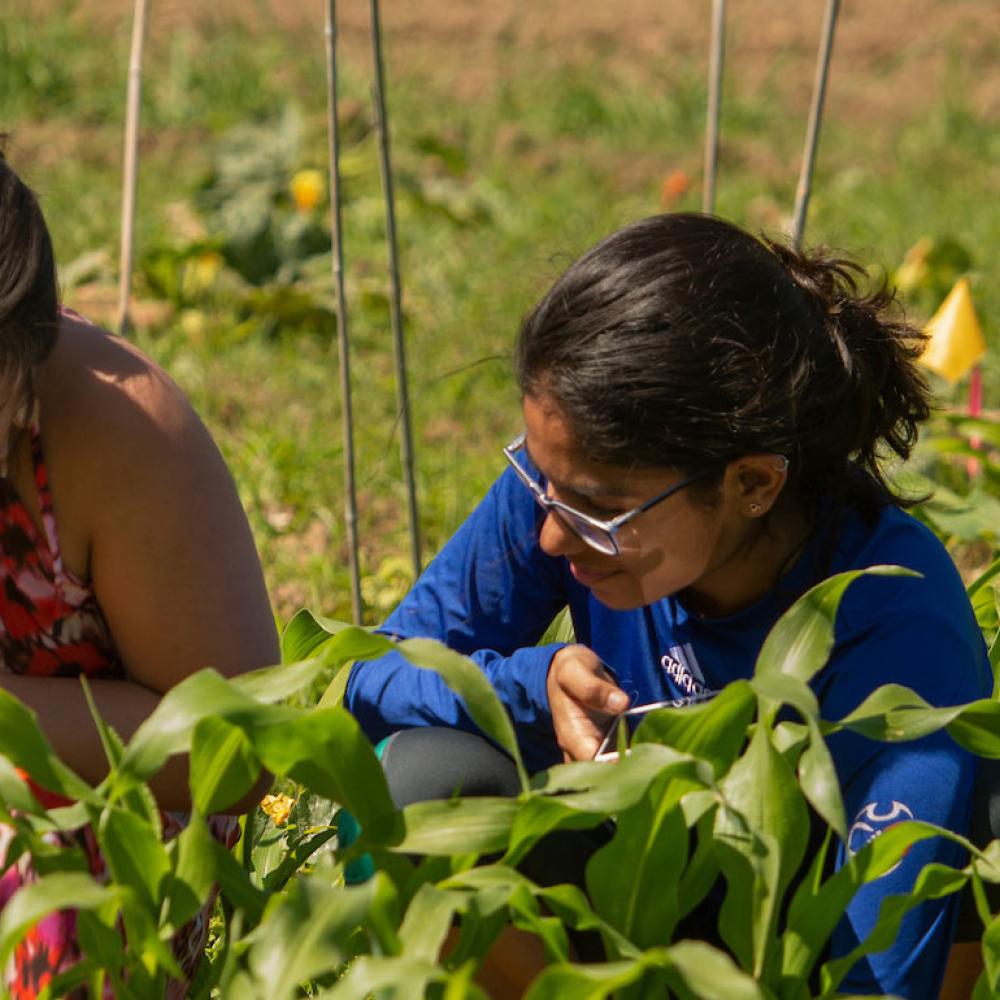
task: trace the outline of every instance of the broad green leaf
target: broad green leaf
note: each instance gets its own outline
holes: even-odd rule
[[[380,997],[393,997],[400,1000],[425,996],[429,984],[447,982],[450,974],[434,961],[406,954],[401,956],[389,957],[364,955],[354,960],[334,986],[317,995],[325,1000],[366,1000],[374,995]],[[483,995],[476,991],[470,992],[469,997]]]
[[[638,957],[638,949],[611,925],[601,919],[594,911],[586,895],[575,885],[564,884],[548,887],[537,886],[515,869],[499,864],[478,866],[454,875],[439,883],[439,888],[472,890],[481,913],[491,913],[494,909],[507,905],[516,892],[530,892],[567,926],[582,931],[599,931],[622,956]]]
[[[756,708],[755,698],[748,682],[737,680],[729,684],[717,695],[708,702],[678,709],[666,708],[650,713],[638,727],[634,740],[636,744],[645,742],[662,744],[710,762],[717,778],[725,773],[736,758],[745,743],[747,727],[752,719]]]
[[[287,851],[279,863],[268,872],[263,880],[263,889],[269,893],[280,891],[302,866],[308,862],[318,850],[336,836],[338,828],[330,826],[296,841],[295,845]],[[289,841],[285,841],[286,848]]]
[[[619,814],[615,836],[592,856],[586,871],[587,886],[599,914],[641,948],[668,944],[679,915],[678,882],[687,862],[688,832],[678,801],[691,787],[690,782],[668,779],[654,782],[640,802]]]
[[[179,929],[198,912],[210,893],[215,879],[213,859],[213,837],[204,819],[197,813],[193,813],[184,829],[167,847],[173,866],[172,874],[167,884],[165,920],[174,928]]]
[[[520,777],[522,788],[527,789],[528,782],[511,720],[487,677],[473,661],[449,649],[435,640],[415,638],[402,641],[397,646],[400,653],[413,665],[437,672],[452,691],[461,697],[472,719],[482,732],[491,738],[513,758]]]
[[[162,883],[170,871],[170,863],[167,852],[156,831],[145,821],[133,813],[111,806],[103,814],[97,831],[103,857],[116,883],[127,886],[136,892],[149,913],[158,917]]]
[[[361,825],[369,842],[383,842],[398,836],[398,821],[382,768],[370,743],[351,714],[341,707],[334,707],[276,716],[273,723],[260,724],[264,720],[252,720],[249,734],[254,750],[266,767],[274,774],[287,776],[348,808]]]
[[[547,967],[532,984],[525,995],[525,1000],[604,1000],[623,988],[639,981],[651,971],[662,971],[675,990],[707,1000],[763,1000],[764,994],[754,980],[737,968],[729,957],[704,942],[683,941],[669,947],[650,949],[635,961],[622,961],[593,965],[555,965]]]
[[[253,751],[245,734],[241,729],[218,717],[206,717],[199,722],[193,731],[190,766],[190,782],[192,802],[196,810],[205,816],[220,812],[239,800],[250,791],[260,774],[260,763]]]
[[[351,955],[350,940],[358,927],[374,928],[375,924],[394,925],[394,918],[384,913],[395,908],[395,891],[388,880],[378,872],[369,882],[356,886],[334,886],[317,877],[301,877],[289,883],[288,889],[269,906],[264,919],[253,935],[253,945],[248,954],[249,968],[256,982],[269,987],[269,996],[277,1000],[297,996],[299,983],[333,971]],[[382,916],[375,915],[378,910],[384,911]]]
[[[968,879],[967,873],[938,864],[927,864],[920,872],[911,892],[905,895],[892,895],[883,899],[875,926],[867,938],[846,955],[825,963],[821,970],[821,982],[824,998],[833,996],[842,979],[859,959],[865,955],[884,950],[891,946],[897,937],[902,919],[913,908],[926,900],[940,898],[958,891],[963,888]]]
[[[847,823],[840,783],[832,757],[819,727],[814,720],[809,723],[810,742],[799,758],[798,769],[798,779],[804,795],[819,815],[837,834],[842,840],[847,840]]]
[[[295,718],[300,714],[289,708],[262,704],[245,692],[240,684],[227,680],[214,670],[204,669],[189,676],[166,693],[150,716],[140,725],[127,746],[120,765],[120,773],[143,781],[159,770],[170,756],[188,751],[194,727],[204,718],[217,717],[246,729]]]
[[[920,576],[912,571],[898,566],[873,566],[863,570],[855,570],[835,575],[810,589],[785,612],[770,631],[758,657],[755,672],[759,674],[771,672],[790,674],[807,683],[826,663],[833,646],[836,613],[847,586],[861,575],[906,576]]]
[[[982,937],[982,951],[984,968],[979,980],[976,985],[976,991],[973,995],[973,1000],[993,998],[1000,995],[1000,914],[989,922]]]
[[[419,802],[405,807],[402,812],[405,831],[402,841],[394,846],[395,852],[434,855],[447,855],[465,853],[483,854],[501,852],[506,848],[517,807],[516,799],[498,797],[473,797],[448,800]]]
[[[0,801],[5,809],[15,809],[23,814],[36,815],[44,812],[26,784],[7,757],[0,755]]]
[[[14,894],[0,913],[0,967],[5,967],[18,941],[36,922],[50,913],[64,909],[91,910],[118,896],[113,888],[100,885],[88,874],[77,872],[56,872],[41,877],[35,882],[25,885]]]
[[[575,762],[555,766],[532,779],[532,794],[557,795],[559,803],[582,812],[599,813],[616,813],[636,803],[655,779],[669,771],[677,777],[686,777],[696,784],[706,788],[714,787],[714,774],[709,764],[660,744],[644,743],[633,747],[626,755],[612,762]]]
[[[409,905],[399,931],[404,954],[411,958],[436,963],[442,947],[455,915],[463,906],[459,894],[443,890],[426,882],[418,890]]]
[[[933,825],[917,821],[904,821],[890,827],[863,847],[821,885],[816,883],[815,876],[800,883],[790,905],[785,933],[782,941],[784,952],[782,962],[784,977],[804,983],[851,900],[860,887],[881,877],[898,864],[915,843],[938,835],[971,847],[965,839]]]
[[[6,690],[0,689],[0,753],[26,772],[43,788],[76,799],[96,804],[100,801],[93,789],[64,764],[54,752],[38,724],[36,714]]]
[[[596,826],[606,818],[603,814],[581,812],[565,804],[556,796],[532,795],[521,802],[514,819],[508,850],[504,860],[506,864],[516,865],[541,838],[557,829],[586,829]]]
[[[110,975],[113,986],[122,987],[120,970],[126,959],[126,955],[121,935],[116,926],[118,913],[116,908],[109,908],[106,903],[103,907],[91,910],[83,909],[76,913],[76,928],[78,941],[85,955]]]
[[[211,848],[214,871],[222,893],[234,910],[242,911],[249,926],[255,926],[262,916],[267,898],[265,894],[253,885],[247,872],[243,867],[224,846],[213,838]]]
[[[282,662],[286,664],[296,663],[312,656],[317,648],[334,634],[355,627],[350,624],[318,616],[304,607],[298,611],[287,624],[281,635],[281,652]]]
[[[804,832],[809,826],[808,812],[792,772],[786,762],[772,745],[766,728],[758,725],[747,751],[736,763],[721,784],[729,808],[718,809],[714,836],[720,848],[720,864],[729,884],[720,919],[720,929],[724,929],[724,937],[744,964],[751,953],[753,974],[760,976],[771,959],[770,951],[775,945],[774,929],[783,892],[800,866],[806,844]],[[738,812],[749,825],[751,837],[733,821],[731,810]],[[751,952],[746,951],[748,930]],[[747,864],[754,875],[748,880]],[[747,905],[752,918],[747,921]],[[729,852],[742,856],[742,862]]]
[[[877,689],[856,709],[840,721],[839,725],[878,740],[889,741],[915,740],[944,728],[960,744],[980,756],[1000,757],[1000,702],[984,699],[960,706],[932,707],[916,693],[901,685],[886,685]]]

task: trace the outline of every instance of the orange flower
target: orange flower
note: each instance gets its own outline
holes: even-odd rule
[[[306,213],[310,212],[317,206],[324,196],[326,185],[324,175],[317,169],[303,169],[296,173],[292,178],[289,186],[292,197],[299,212]]]
[[[691,182],[688,175],[683,169],[675,169],[665,176],[661,185],[661,204],[664,209],[669,209],[689,190]]]
[[[268,794],[263,799],[260,804],[261,809],[265,812],[276,826],[282,826],[287,822],[292,808],[296,801],[287,795],[281,794],[276,795]]]

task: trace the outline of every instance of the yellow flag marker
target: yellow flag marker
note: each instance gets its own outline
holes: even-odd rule
[[[987,349],[972,301],[968,278],[960,278],[924,329],[929,338],[920,360],[926,366],[952,383],[956,382],[975,366]]]

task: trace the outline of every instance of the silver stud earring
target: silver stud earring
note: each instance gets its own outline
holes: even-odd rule
[[[761,504],[757,502],[751,502],[749,505],[749,510],[752,515],[757,515],[761,513],[763,508]]]

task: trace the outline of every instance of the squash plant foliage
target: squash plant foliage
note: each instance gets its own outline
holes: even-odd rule
[[[882,687],[844,720],[823,721],[808,682],[830,655],[836,606],[856,572],[833,577],[803,596],[776,625],[761,652],[753,679],[733,683],[706,705],[653,713],[640,725],[631,751],[614,763],[563,764],[529,778],[521,762],[509,717],[474,663],[430,640],[406,640],[397,646],[414,665],[437,671],[465,701],[478,725],[517,762],[523,792],[516,799],[455,799],[394,809],[374,750],[339,700],[345,668],[315,707],[293,707],[335,667],[391,649],[388,639],[299,612],[282,638],[286,663],[230,681],[205,669],[174,688],[126,746],[96,717],[112,767],[106,781],[91,789],[54,755],[30,711],[0,690],[0,818],[14,829],[8,860],[30,850],[41,875],[17,892],[0,915],[0,962],[34,922],[56,908],[77,907],[83,961],[50,985],[50,996],[86,984],[96,996],[106,980],[121,998],[161,996],[176,966],[169,938],[220,885],[223,916],[190,995],[277,998],[306,994],[345,1000],[398,996],[482,997],[472,977],[495,937],[510,923],[539,937],[549,962],[528,991],[529,1000],[608,997],[799,998],[833,995],[854,958],[886,946],[907,909],[970,884],[984,925],[985,966],[976,997],[1000,993],[1000,921],[989,912],[982,881],[1000,881],[1000,841],[971,853],[965,869],[927,865],[910,895],[887,899],[871,936],[846,958],[826,961],[824,947],[853,893],[894,866],[914,841],[951,834],[915,820],[897,824],[856,853],[836,874],[826,875],[825,859],[848,829],[825,735],[845,728],[884,740],[908,740],[945,727],[958,742],[983,755],[1000,757],[1000,704],[987,700],[956,708],[934,709],[904,687]],[[516,869],[528,849],[552,830],[594,827],[611,816],[617,832],[589,863],[586,895],[574,886],[537,887]],[[289,821],[278,829],[257,809],[232,853],[212,838],[203,818],[246,795],[263,765],[296,794]],[[171,755],[190,751],[194,815],[180,836],[165,845],[147,782]],[[718,924],[725,950],[675,936],[675,930],[721,876],[726,889]],[[105,882],[92,878],[77,848],[54,845],[48,834],[91,823],[108,863]],[[599,931],[608,952],[604,964],[574,965],[565,928]],[[37,805],[16,773],[15,765],[77,804],[45,812]],[[362,829],[358,841],[341,847],[336,835],[338,805],[350,810]],[[368,852],[377,872],[363,884],[344,885],[344,867]],[[805,856],[810,807],[827,827],[821,851]],[[453,924],[459,939],[443,961],[438,957]]]

